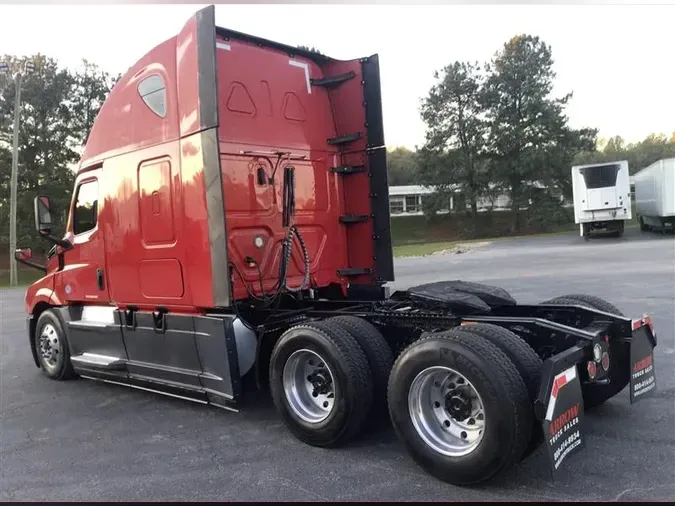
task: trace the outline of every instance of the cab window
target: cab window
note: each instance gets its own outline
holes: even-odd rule
[[[98,180],[92,180],[80,184],[78,188],[73,214],[73,233],[76,235],[87,232],[95,228],[97,223],[98,199]]]
[[[138,86],[138,92],[144,102],[150,110],[158,116],[162,118],[166,117],[166,91],[163,79],[160,75],[152,74],[141,81]]]

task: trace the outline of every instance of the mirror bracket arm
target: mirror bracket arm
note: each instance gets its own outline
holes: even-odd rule
[[[62,239],[52,235],[48,232],[40,232],[41,237],[61,247],[64,252],[72,248],[72,243],[66,239]]]
[[[23,260],[16,258],[17,262],[21,263],[34,268],[41,271],[45,273],[47,272],[47,266],[45,265],[40,264],[27,260]]]

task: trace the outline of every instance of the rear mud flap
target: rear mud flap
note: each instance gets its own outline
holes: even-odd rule
[[[651,329],[649,316],[642,319],[633,321],[633,326],[632,339],[630,345],[630,362],[631,366],[630,387],[630,400],[631,404],[648,397],[656,392],[656,374],[655,376],[653,349],[657,343]]]
[[[577,367],[577,363],[582,363],[584,354],[582,348],[574,347],[545,362],[545,368],[539,400],[534,408],[539,408],[539,418],[542,422],[546,447],[553,475],[558,471],[561,465],[572,453],[582,449],[585,445],[584,430],[584,406],[582,389]],[[631,404],[648,397],[656,391],[656,379],[653,358],[653,350],[656,345],[656,338],[653,333],[650,318],[646,317],[633,321],[632,337],[630,339],[630,400]],[[553,376],[561,367],[565,369]]]
[[[581,386],[576,364],[554,376],[542,426],[552,472],[556,472],[562,463],[572,452],[580,450],[584,446],[583,429],[582,431],[584,410]]]

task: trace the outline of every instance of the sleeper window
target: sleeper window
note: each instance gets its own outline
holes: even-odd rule
[[[153,74],[143,79],[138,86],[138,92],[145,104],[157,115],[163,118],[166,116],[166,90],[164,82],[161,76],[156,74]]]
[[[93,180],[81,184],[78,189],[73,215],[73,233],[76,235],[93,230],[97,224],[98,180]]]

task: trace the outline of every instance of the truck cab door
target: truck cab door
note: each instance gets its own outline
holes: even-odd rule
[[[80,374],[94,373],[114,378],[126,376],[123,365],[127,357],[123,342],[119,314],[110,303],[109,281],[106,275],[105,242],[101,220],[103,203],[102,168],[81,173],[77,178],[65,238],[73,245],[62,253],[62,268],[55,277],[55,291],[66,304],[68,340],[73,365]]]
[[[63,253],[64,267],[57,278],[56,290],[67,303],[99,304],[107,304],[109,300],[108,282],[105,271],[105,252],[103,230],[99,225],[101,202],[101,169],[83,173],[77,179],[66,234],[73,246]]]

